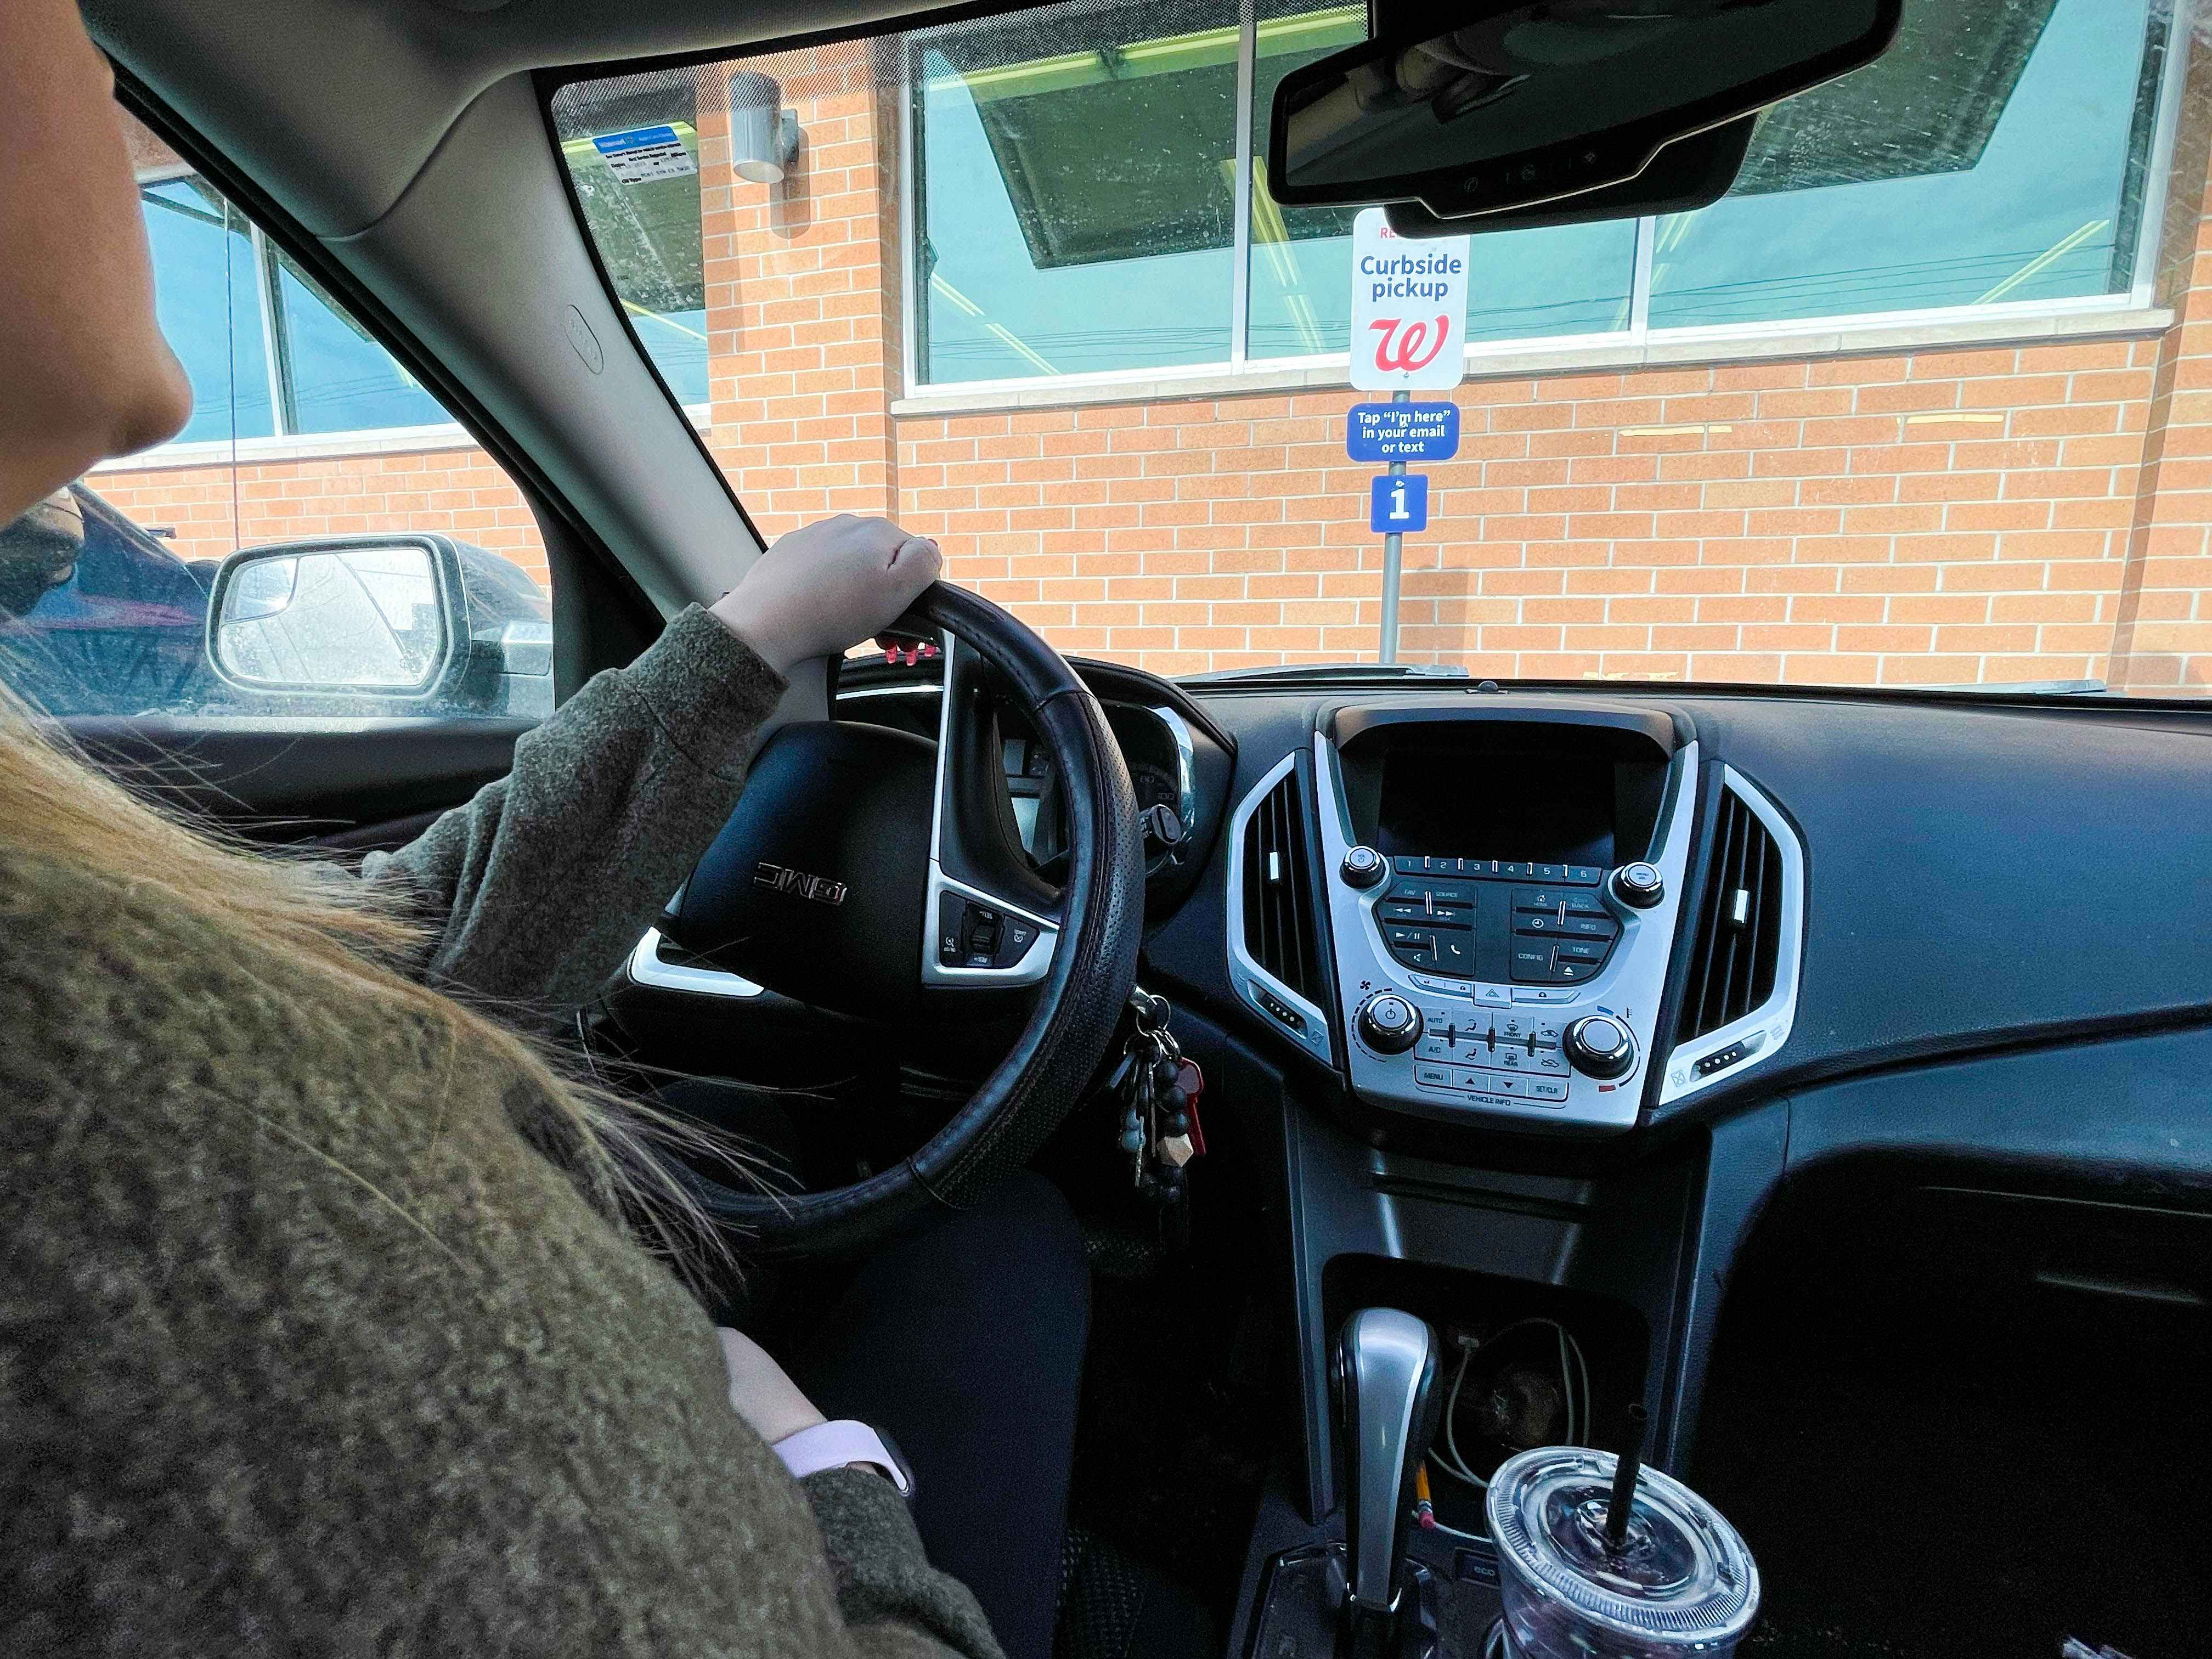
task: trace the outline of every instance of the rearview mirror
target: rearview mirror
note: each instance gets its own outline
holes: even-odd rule
[[[232,556],[218,574],[209,613],[210,656],[222,678],[245,689],[407,696],[428,692],[438,685],[465,633],[451,576],[430,538],[360,538],[342,542],[261,548]]]
[[[1273,106],[1268,160],[1271,193],[1285,205],[1418,202],[1432,215],[1451,220],[1565,199],[1637,179],[1664,146],[1738,118],[1872,61],[1897,33],[1902,0],[1460,0],[1460,3],[1420,7],[1421,20],[1292,72],[1279,83]],[[1623,196],[1622,212],[1642,211]]]

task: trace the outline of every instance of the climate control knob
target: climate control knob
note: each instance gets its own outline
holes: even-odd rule
[[[1636,908],[1648,908],[1660,902],[1665,891],[1662,878],[1656,865],[1639,860],[1621,866],[1613,872],[1612,884],[1614,894],[1623,902]]]
[[[1413,1048],[1423,1031],[1423,1020],[1419,1011],[1403,997],[1386,991],[1370,998],[1358,1012],[1356,1023],[1358,1036],[1371,1050],[1382,1054],[1398,1054]]]
[[[1632,1036],[1624,1023],[1608,1015],[1594,1015],[1577,1019],[1566,1027],[1561,1040],[1562,1049],[1574,1070],[1600,1080],[1617,1079],[1633,1070],[1637,1055]]]
[[[1344,855],[1340,866],[1340,873],[1348,884],[1361,889],[1370,887],[1382,881],[1389,872],[1389,860],[1374,849],[1364,846],[1352,846]]]

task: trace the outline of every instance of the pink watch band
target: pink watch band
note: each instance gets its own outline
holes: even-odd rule
[[[867,1424],[852,1419],[828,1421],[796,1432],[774,1443],[772,1449],[794,1478],[800,1479],[822,1470],[861,1462],[880,1469],[904,1498],[912,1496],[912,1482],[903,1461],[878,1431]]]

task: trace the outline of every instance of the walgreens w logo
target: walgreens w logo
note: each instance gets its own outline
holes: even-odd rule
[[[1435,362],[1449,343],[1452,320],[1448,313],[1437,315],[1432,322],[1400,319],[1378,319],[1369,323],[1370,330],[1376,336],[1374,357],[1376,368],[1382,373],[1416,373]],[[1433,330],[1433,343],[1429,343]]]

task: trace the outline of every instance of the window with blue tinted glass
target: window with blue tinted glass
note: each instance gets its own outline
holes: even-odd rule
[[[1155,0],[1038,21],[1021,15],[916,39],[910,60],[918,153],[916,281],[921,285],[920,365],[924,380],[945,382],[1221,362],[1230,358],[1237,148],[1237,6],[1218,0]]]
[[[1763,119],[1743,173],[1728,197],[1707,210],[1659,220],[1655,240],[1650,323],[1659,329],[2110,295],[2130,288],[2162,51],[2147,50],[2147,0],[1966,0],[1954,8],[1907,7],[1897,45],[1873,65],[1776,107]]]
[[[329,433],[444,423],[448,418],[441,406],[370,336],[341,312],[283,256],[278,256],[278,300],[291,430],[301,433]]]
[[[179,441],[268,436],[275,430],[261,317],[256,255],[247,222],[197,178],[180,178],[141,186],[141,198],[155,272],[156,309],[161,331],[186,370],[194,394],[194,410]]]
[[[708,342],[706,329],[707,313],[703,307],[660,313],[631,306],[631,319],[645,350],[679,402],[687,405],[704,404],[709,401]]]

